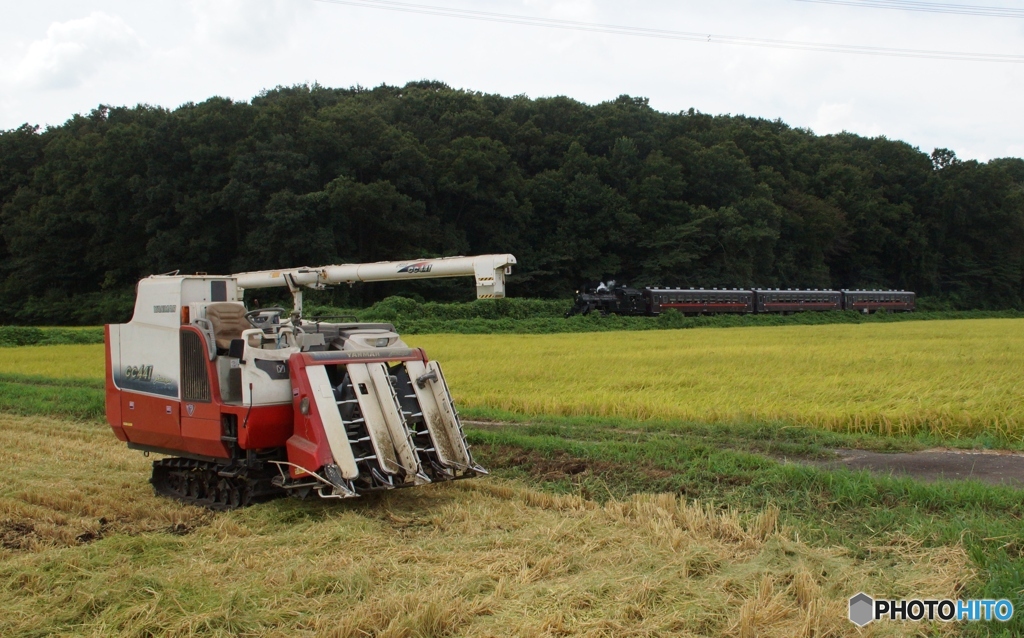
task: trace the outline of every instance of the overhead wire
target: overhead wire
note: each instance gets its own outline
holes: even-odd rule
[[[343,5],[417,14],[574,31],[726,45],[892,57],[977,62],[1024,63],[1024,55],[898,48],[756,38],[699,32],[691,32],[607,24],[499,13],[411,3],[392,0],[312,0],[324,4]],[[840,2],[844,0],[817,0]]]
[[[1024,9],[1019,8],[926,2],[911,0],[795,0],[799,2],[838,5],[865,8],[872,8],[946,14],[1014,18],[1024,18]]]

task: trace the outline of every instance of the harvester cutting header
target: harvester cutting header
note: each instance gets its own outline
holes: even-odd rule
[[[287,493],[298,496],[353,497],[360,493],[470,477],[486,472],[473,460],[440,365],[419,349],[408,348],[390,324],[328,322],[302,319],[302,290],[344,283],[466,276],[474,277],[478,298],[504,298],[504,277],[517,261],[507,254],[260,271],[224,276],[167,274],[148,277],[139,282],[134,315],[129,323],[106,326],[106,417],[116,436],[133,449],[170,456],[154,462],[152,483],[159,493],[213,509],[229,509]],[[293,308],[245,308],[243,290],[287,286],[294,297]]]

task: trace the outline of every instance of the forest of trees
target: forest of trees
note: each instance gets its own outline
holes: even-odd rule
[[[567,297],[583,281],[615,277],[628,283],[720,287],[890,287],[913,290],[951,308],[1021,308],[1024,297],[1024,160],[962,161],[945,148],[927,154],[902,142],[846,134],[819,136],[777,121],[694,112],[660,113],[641,98],[625,96],[592,107],[565,97],[533,99],[456,91],[438,82],[414,82],[402,87],[334,89],[313,85],[269,90],[247,103],[217,98],[171,110],[149,106],[100,108],[44,130],[28,125],[0,133],[0,296],[6,312],[0,323],[72,323],[122,319],[139,277],[169,271],[224,273],[280,267],[493,252],[513,252],[520,263],[509,285],[512,296]],[[430,292],[435,300],[472,297],[472,286],[442,283],[402,288],[379,284],[334,291],[335,303],[361,306],[393,292]]]

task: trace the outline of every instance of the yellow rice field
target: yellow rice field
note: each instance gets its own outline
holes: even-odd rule
[[[997,432],[1014,439],[1024,438],[1024,321],[1005,319],[890,323],[548,335],[416,336],[408,340],[442,362],[454,394],[461,406],[498,408],[523,413],[612,416],[640,419],[664,418],[705,421],[774,420],[839,430],[872,431],[888,434],[928,431],[950,436]]]
[[[1024,321],[1011,319],[890,323],[543,335],[415,335],[406,339],[443,363],[451,388],[460,407],[495,408],[530,414],[615,416],[638,419],[681,419],[702,421],[773,420],[840,430],[869,431],[891,434],[930,431],[950,437],[996,431],[1012,439],[1024,439]],[[0,349],[0,373],[102,378],[103,346],[44,346]]]
[[[0,374],[17,374],[58,378],[103,378],[104,370],[104,345],[55,345],[53,346],[31,346],[0,348]]]

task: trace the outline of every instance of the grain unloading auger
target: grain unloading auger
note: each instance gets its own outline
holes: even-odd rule
[[[325,498],[355,497],[361,493],[470,477],[486,473],[473,459],[440,365],[419,349],[408,348],[390,324],[305,320],[302,316],[302,289],[342,283],[464,276],[474,276],[478,298],[504,298],[504,277],[516,262],[512,255],[486,255],[253,272],[222,276],[172,274],[147,277],[139,282],[134,315],[129,323],[106,326],[106,416],[116,436],[132,449],[169,456],[153,462],[152,482],[157,492],[212,509],[229,509],[287,493],[301,497],[315,492]],[[291,312],[282,308],[247,309],[242,301],[244,289],[288,287],[295,301]]]

